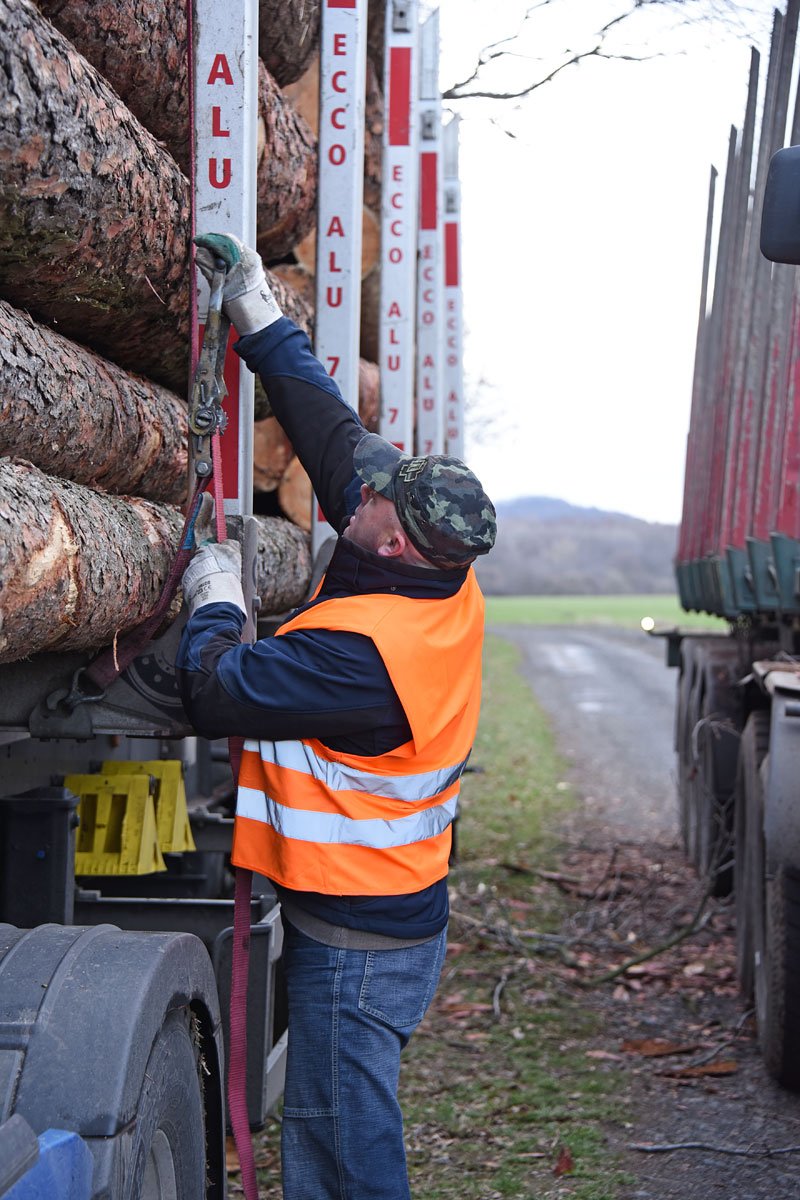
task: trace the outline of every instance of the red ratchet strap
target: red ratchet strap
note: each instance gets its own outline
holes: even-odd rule
[[[258,1200],[258,1191],[247,1101],[247,995],[249,968],[252,874],[251,870],[235,867],[234,914],[229,1025],[228,1088],[228,1115],[240,1163],[243,1189],[246,1200]],[[220,439],[216,433],[212,439],[212,458],[217,541],[224,542],[227,537],[224,515],[223,484]],[[244,738],[231,736],[228,740],[230,764],[235,785],[238,781]]]
[[[189,504],[178,549],[156,607],[147,619],[124,636],[114,645],[105,650],[83,670],[79,673],[81,686],[88,679],[103,693],[147,646],[162,623],[175,597],[183,574],[192,556],[194,548],[194,530],[203,494],[209,482],[207,478],[198,481]]]

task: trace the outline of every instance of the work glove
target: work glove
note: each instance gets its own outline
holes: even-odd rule
[[[215,260],[220,259],[226,264],[227,272],[223,293],[223,310],[241,337],[256,332],[272,324],[283,315],[267,284],[261,259],[257,252],[246,246],[234,235],[213,233],[195,236],[197,266],[210,285],[215,269]]]
[[[184,600],[191,618],[200,607],[216,603],[232,603],[247,616],[241,581],[241,548],[237,541],[229,540],[222,543],[207,543],[198,549],[183,574],[182,585]]]

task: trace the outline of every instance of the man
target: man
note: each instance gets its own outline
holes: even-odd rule
[[[327,520],[341,533],[320,590],[269,639],[239,644],[245,615],[237,548],[228,543],[200,548],[184,575],[183,589],[190,614],[177,659],[185,709],[199,733],[211,738],[244,736],[232,861],[272,879],[281,901],[285,930],[284,963],[289,1009],[289,1043],[282,1132],[284,1200],[405,1200],[409,1197],[401,1115],[397,1099],[400,1053],[432,1000],[443,962],[448,908],[446,876],[460,777],[469,755],[478,719],[484,604],[470,564],[495,542],[495,511],[474,475],[458,460],[445,456],[409,457],[364,427],[312,353],[306,335],[281,313],[268,288],[258,254],[225,234],[199,237],[198,266],[210,276],[215,255],[228,265],[223,305],[240,337],[235,349],[265,385],[273,410],[307,470]]]

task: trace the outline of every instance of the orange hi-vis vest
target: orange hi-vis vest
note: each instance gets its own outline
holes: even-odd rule
[[[379,651],[407,717],[412,739],[388,753],[371,757],[333,752],[316,739],[245,742],[241,763],[232,859],[236,866],[249,868],[291,889],[334,895],[396,895],[418,892],[446,876],[451,845],[451,823],[456,813],[460,777],[469,756],[479,719],[484,602],[472,568],[458,593],[443,599],[418,599],[386,593],[328,599],[292,618],[277,631],[276,637],[294,630],[315,628],[356,632],[370,637]]]

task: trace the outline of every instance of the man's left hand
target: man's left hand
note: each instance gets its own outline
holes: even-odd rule
[[[223,309],[239,334],[243,336],[265,328],[279,319],[283,314],[267,284],[262,261],[257,252],[230,234],[209,233],[195,236],[197,267],[210,284],[218,261],[225,263],[226,274],[223,292]]]

